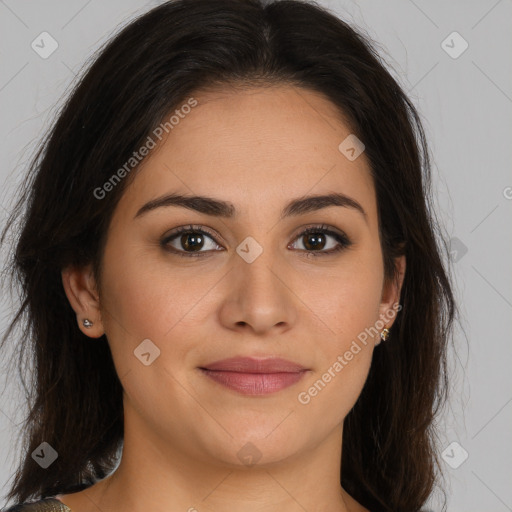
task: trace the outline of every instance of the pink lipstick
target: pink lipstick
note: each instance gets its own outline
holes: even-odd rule
[[[244,395],[263,395],[273,393],[286,388],[298,382],[308,370],[300,365],[280,358],[272,358],[258,359],[246,357],[236,357],[215,362],[200,368],[203,374],[219,383]]]

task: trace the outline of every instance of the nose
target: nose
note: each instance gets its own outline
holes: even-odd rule
[[[257,259],[249,263],[238,255],[234,256],[233,268],[229,274],[228,293],[221,306],[220,313],[220,319],[223,325],[231,330],[250,331],[256,334],[262,335],[269,331],[285,331],[291,328],[297,319],[297,310],[296,303],[298,299],[293,290],[293,279],[290,272],[285,270],[285,265],[278,264],[270,252],[264,251]]]

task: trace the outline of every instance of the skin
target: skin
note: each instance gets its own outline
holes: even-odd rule
[[[337,147],[351,132],[330,102],[318,93],[283,85],[277,87],[203,92],[193,96],[200,102],[149,155],[120,200],[110,225],[103,263],[102,283],[95,283],[90,267],[65,269],[62,274],[64,288],[77,317],[78,327],[92,339],[106,333],[124,390],[125,439],[122,459],[115,473],[84,491],[59,496],[74,512],[172,510],[230,512],[234,510],[362,512],[366,510],[339,486],[343,421],[360,394],[370,368],[373,351],[380,338],[372,336],[356,355],[308,404],[299,403],[298,394],[311,387],[364,330],[387,316],[398,302],[405,269],[405,257],[396,260],[398,279],[385,283],[378,227],[376,196],[365,153],[350,162]],[[197,367],[232,356],[277,356],[300,363],[309,370],[300,383],[264,397],[244,396],[205,377]],[[207,196],[231,202],[238,212],[234,218],[221,218],[174,206],[158,208],[133,219],[141,205],[169,192]],[[363,206],[367,218],[353,208],[334,206],[280,220],[280,211],[292,198],[334,192],[346,194]],[[186,257],[166,251],[159,242],[176,227],[197,224],[213,233],[216,240],[204,237],[203,257]],[[329,256],[306,257],[304,228],[323,224],[347,234],[353,245]],[[147,338],[160,349],[160,356],[147,366],[134,357],[134,350]],[[249,264],[235,250],[248,235],[254,238],[264,251]],[[261,458],[250,467],[236,454],[250,442]],[[339,243],[327,234],[324,249],[320,243],[318,251],[327,251]],[[171,244],[177,250],[186,251],[178,236]],[[89,330],[81,325],[84,317],[95,323]]]

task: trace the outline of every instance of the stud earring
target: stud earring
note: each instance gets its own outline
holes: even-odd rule
[[[83,322],[83,326],[86,328],[91,328],[93,326],[93,322],[92,322],[88,319],[84,319]]]
[[[389,329],[385,328],[384,328],[380,335],[380,337],[382,341],[386,341],[388,338],[390,333]]]

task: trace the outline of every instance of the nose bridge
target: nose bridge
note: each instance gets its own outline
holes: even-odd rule
[[[234,267],[231,273],[230,294],[230,312],[228,321],[232,324],[250,324],[254,330],[263,331],[276,325],[289,324],[294,317],[293,295],[285,284],[288,278],[282,273],[287,264],[281,264],[276,250],[270,247],[266,248],[252,237],[246,237],[237,248],[233,260]]]
[[[282,284],[276,275],[282,267],[278,261],[278,257],[275,250],[271,248],[267,240],[265,247],[251,237],[247,237],[236,249],[237,255],[235,259],[235,272],[237,281],[242,285],[241,290],[244,296],[250,296],[254,298],[261,296],[267,296],[267,301],[271,301],[273,296],[283,294]]]

